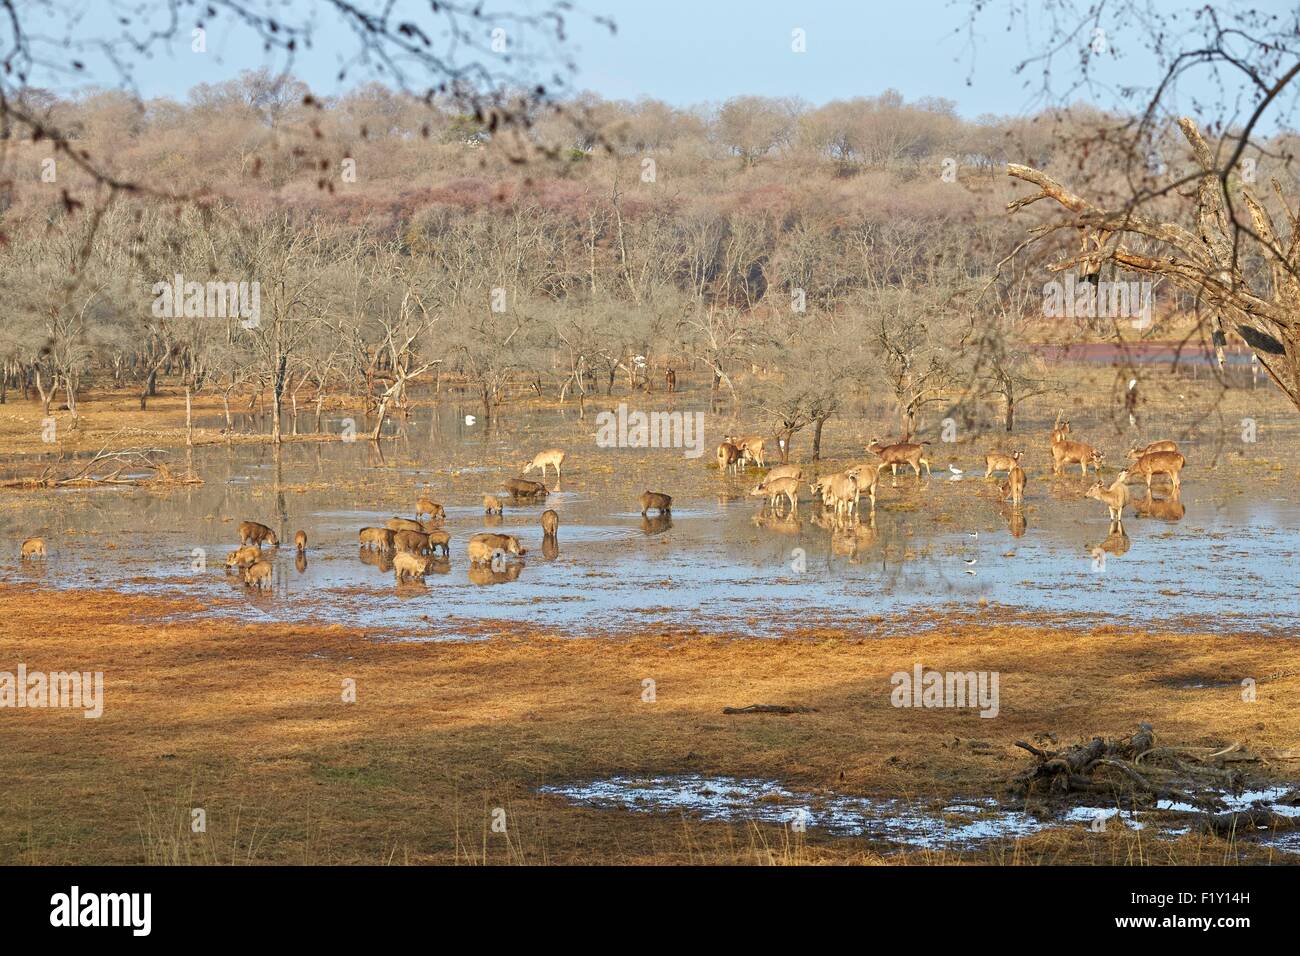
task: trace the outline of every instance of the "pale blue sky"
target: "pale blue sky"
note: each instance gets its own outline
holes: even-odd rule
[[[570,16],[571,49],[580,69],[570,88],[591,90],[608,98],[656,97],[680,105],[720,101],[739,94],[797,96],[814,103],[898,89],[907,99],[942,97],[955,101],[962,115],[1027,113],[1041,105],[1041,75],[1016,76],[1012,70],[1032,50],[1042,48],[1048,35],[1039,10],[1011,25],[997,0],[982,18],[974,44],[965,30],[968,0],[585,0],[583,9],[613,18],[619,26],[615,37],[578,14]],[[135,68],[135,81],[142,94],[182,98],[195,83],[217,81],[269,62],[258,44],[220,19],[208,36],[208,54],[191,54],[188,22],[175,42]],[[340,91],[335,77],[342,57],[355,50],[355,40],[322,4],[304,0],[281,0],[290,20],[310,11],[319,18],[313,51],[298,56],[293,71],[323,95]],[[1150,84],[1157,78],[1142,35],[1106,36],[1109,53],[1101,58],[1100,85],[1069,96],[1112,106],[1120,84]],[[91,40],[112,33],[114,8],[138,9],[142,0],[101,0],[91,5],[79,30]],[[1073,49],[1063,54],[1052,77],[1057,96],[1069,93],[1079,54]],[[83,49],[91,79],[116,86],[115,74],[92,49]],[[1187,94],[1217,100],[1217,91],[1206,82],[1184,91],[1183,106],[1191,104]],[[74,79],[54,80],[46,73],[38,81],[65,92],[75,88]],[[791,51],[793,29],[806,31],[807,53]],[[502,0],[494,5],[537,9],[539,0]],[[1288,0],[1249,0],[1257,8],[1280,3],[1279,13],[1291,9]],[[1143,0],[1158,6],[1186,8],[1189,0]],[[1221,0],[1219,7],[1234,7],[1240,0]],[[427,9],[427,1],[407,0],[414,7]],[[345,86],[366,77],[357,70]]]

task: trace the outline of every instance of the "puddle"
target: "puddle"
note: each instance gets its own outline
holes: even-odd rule
[[[1132,829],[1156,828],[1136,813],[1101,807],[1075,807],[1057,819],[1040,818],[1026,811],[1002,808],[994,798],[961,799],[947,804],[845,795],[799,793],[769,780],[691,775],[639,777],[617,776],[584,784],[546,785],[538,791],[562,797],[574,804],[601,810],[685,814],[694,819],[717,822],[757,822],[782,825],[799,823],[838,836],[857,836],[912,848],[948,850],[971,849],[989,841],[1015,839],[1062,826],[1092,828],[1119,825]],[[1290,791],[1280,787],[1222,797],[1230,810],[1244,810],[1259,802],[1283,816],[1300,816],[1300,807],[1275,803]],[[1267,838],[1268,845],[1289,853],[1300,853],[1300,831],[1286,831]],[[1189,826],[1161,825],[1158,834],[1172,837],[1188,832]],[[1161,800],[1155,810],[1188,810],[1193,809]]]

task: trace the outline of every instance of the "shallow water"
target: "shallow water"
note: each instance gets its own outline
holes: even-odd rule
[[[1266,462],[1282,455],[1283,437],[1262,438],[1245,461],[1209,473],[1192,445],[1178,509],[1166,501],[1160,516],[1126,516],[1123,536],[1111,534],[1104,506],[1081,495],[1092,477],[1048,478],[1045,449],[1027,437],[1029,485],[1021,525],[974,460],[986,445],[938,447],[933,478],[882,478],[875,522],[835,534],[814,523],[811,502],[803,501],[797,523],[763,515],[762,500],[746,495],[756,477],[720,478],[707,454],[694,460],[673,449],[597,448],[592,419],[553,410],[520,412],[491,433],[465,424],[463,410],[446,405],[417,415],[396,442],[290,443],[277,454],[266,445],[205,446],[193,451],[193,467],[205,484],[157,491],[134,488],[15,492],[21,506],[0,511],[13,556],[25,535],[43,533],[52,549],[48,563],[0,565],[0,578],[63,587],[95,586],[217,599],[215,611],[255,619],[336,621],[402,639],[453,638],[477,622],[524,622],[565,633],[654,625],[763,634],[825,622],[879,632],[883,615],[914,608],[990,613],[982,607],[1046,616],[1059,622],[1293,632],[1300,623],[1293,559],[1300,545],[1300,505],[1294,489],[1292,461],[1281,473]],[[445,504],[452,539],[451,564],[418,583],[395,588],[391,572],[357,548],[356,530],[411,511],[424,492]],[[271,524],[286,542],[302,527],[311,541],[303,563],[289,546],[273,553],[276,588],[265,596],[249,596],[221,566],[243,518]],[[565,479],[543,503],[509,503],[499,522],[483,517],[481,496],[518,472],[523,453],[553,445],[569,449]],[[517,576],[469,575],[464,542],[481,529],[517,534],[529,551]],[[671,519],[642,518],[634,501],[645,487],[675,494]],[[543,553],[538,517],[548,507],[560,512],[558,553]],[[727,428],[724,418],[705,419],[709,448]],[[954,457],[965,471],[958,481],[944,468]],[[172,459],[173,471],[183,466],[183,448]]]
[[[618,776],[586,783],[543,786],[539,790],[592,809],[684,814],[700,821],[755,822],[800,826],[842,836],[857,836],[917,848],[948,850],[968,849],[988,841],[1019,838],[1063,825],[1098,830],[1113,826],[1142,829],[1148,825],[1139,814],[1102,807],[1075,807],[1059,819],[1043,819],[1024,811],[1001,808],[993,798],[976,798],[940,804],[895,799],[794,792],[770,780],[686,775],[640,777]],[[1277,803],[1287,792],[1284,787],[1223,796],[1229,810],[1242,810],[1260,802],[1281,815],[1300,816],[1300,808]],[[1300,852],[1300,839],[1296,833],[1285,832],[1267,836],[1269,845],[1289,853]],[[1160,826],[1160,834],[1173,837],[1188,831],[1186,826]],[[1191,810],[1162,800],[1157,810]]]

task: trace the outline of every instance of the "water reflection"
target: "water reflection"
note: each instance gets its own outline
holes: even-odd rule
[[[1172,494],[1165,498],[1153,498],[1149,490],[1146,497],[1132,502],[1135,513],[1140,517],[1157,519],[1172,522],[1180,521],[1185,515],[1186,509],[1180,498],[1180,494]]]
[[[552,534],[544,534],[541,549],[544,558],[549,561],[557,558],[560,552],[557,536]]]
[[[654,535],[662,533],[672,528],[673,524],[671,514],[658,514],[653,516],[643,515],[641,518],[640,529],[645,535]]]
[[[476,585],[489,585],[506,583],[518,580],[524,566],[523,562],[503,562],[496,565],[469,565],[467,573],[469,581]]]

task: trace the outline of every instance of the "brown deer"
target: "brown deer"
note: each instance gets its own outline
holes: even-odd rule
[[[1003,497],[1010,497],[1013,506],[1019,506],[1023,501],[1023,495],[1026,482],[1025,472],[1016,463],[1011,468],[1006,482],[1003,487]]]
[[[1088,471],[1088,465],[1092,465],[1098,475],[1104,459],[1104,454],[1087,444],[1066,439],[1052,443],[1053,474],[1060,476],[1065,465],[1076,463],[1080,465],[1082,475],[1086,478]]]
[[[878,472],[889,466],[892,476],[896,477],[898,465],[909,465],[914,469],[916,476],[920,477],[922,464],[925,468],[928,477],[931,473],[930,464],[924,456],[924,443],[905,441],[885,446],[879,437],[874,437],[865,449],[881,458],[882,462],[877,468]]]
[[[307,536],[304,530],[298,530],[295,535],[295,550],[300,553],[305,552],[307,545]]]
[[[716,457],[719,472],[725,474],[739,472],[742,462],[742,457],[740,449],[729,441],[725,441],[717,446]]]
[[[676,376],[674,368],[669,367],[665,374],[665,378],[667,390],[670,393],[674,393],[676,389]]]
[[[1132,447],[1125,457],[1135,460],[1147,454],[1158,452],[1176,452],[1179,450],[1176,442],[1169,440],[1162,440],[1153,442],[1142,448]]]
[[[1016,467],[1023,454],[1022,448],[1009,453],[998,451],[991,451],[986,456],[986,471],[985,478],[990,477],[994,471],[1004,471],[1009,472]]]
[[[1096,481],[1085,493],[1085,497],[1094,498],[1106,504],[1112,521],[1121,522],[1123,510],[1129,501],[1127,486],[1128,470],[1120,472],[1109,488],[1105,488],[1100,481]]]
[[[47,557],[46,546],[44,540],[39,537],[30,537],[22,542],[20,549],[20,560],[26,560]]]
[[[486,515],[501,515],[503,511],[503,507],[501,502],[495,495],[484,495],[483,504]]]
[[[1131,466],[1132,473],[1145,479],[1149,494],[1153,477],[1158,474],[1167,475],[1172,483],[1173,492],[1176,496],[1180,489],[1180,473],[1185,464],[1185,456],[1175,451],[1156,451],[1141,456]]]
[[[767,479],[758,483],[750,492],[751,496],[764,497],[768,499],[768,504],[774,513],[777,509],[779,500],[784,498],[789,502],[791,514],[797,513],[798,505],[798,480],[790,477],[784,477],[773,480]]]
[[[557,512],[552,509],[549,509],[541,515],[541,524],[544,536],[549,537],[556,535],[559,524],[559,517]]]

